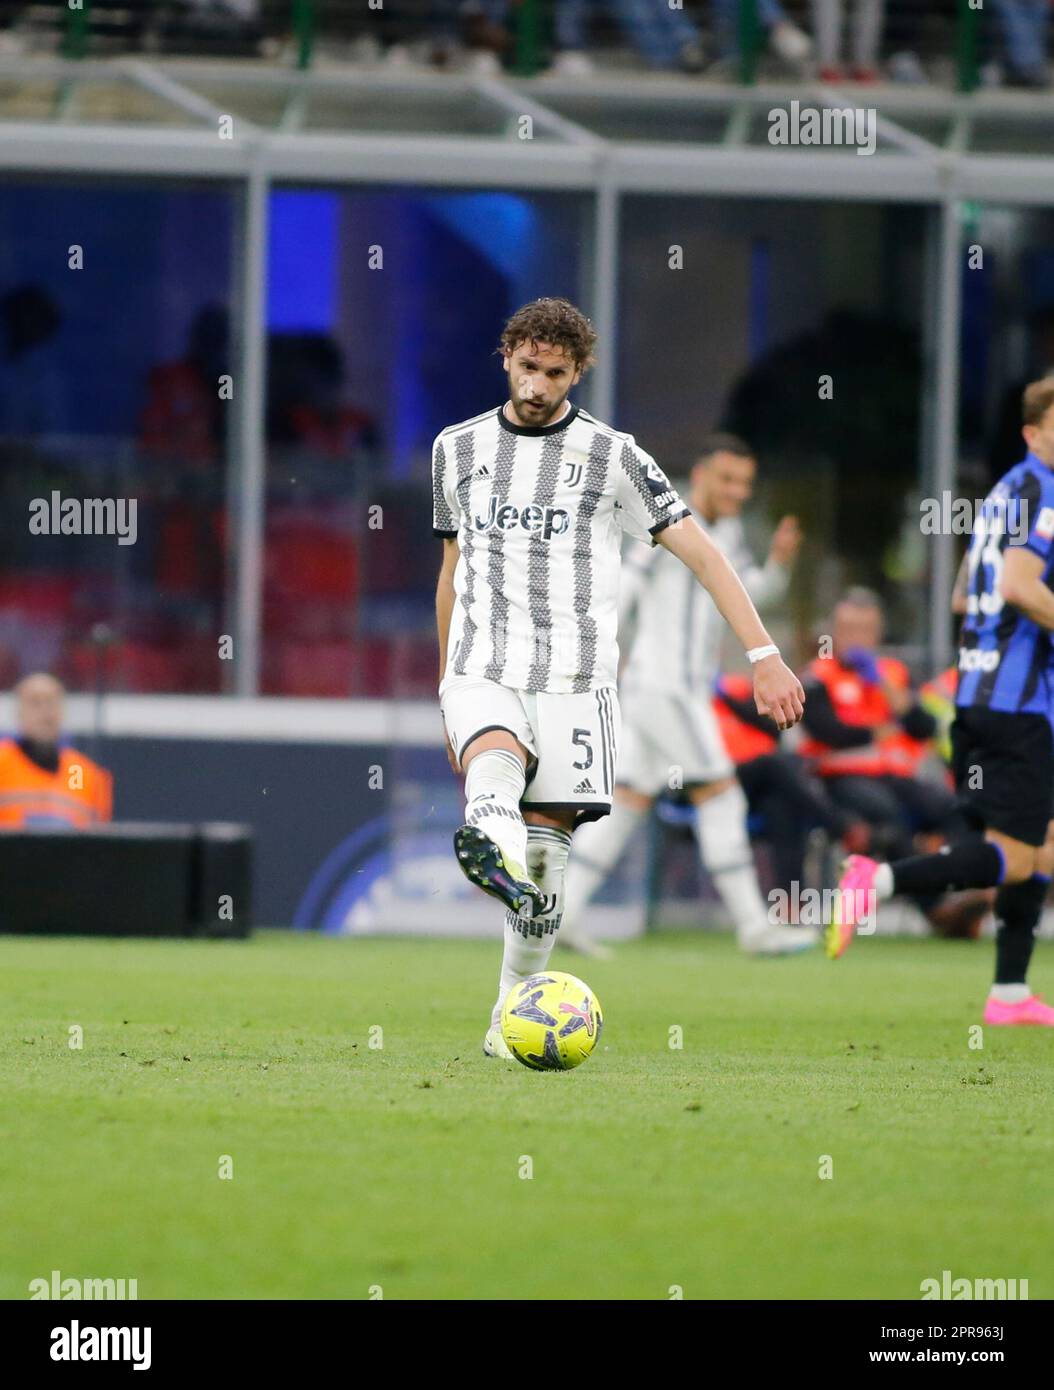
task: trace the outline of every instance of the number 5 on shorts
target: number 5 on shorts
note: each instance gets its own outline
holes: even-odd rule
[[[571,764],[576,770],[585,771],[592,767],[593,761],[593,749],[590,741],[591,731],[586,728],[574,728],[572,736],[572,743],[575,747],[584,748],[586,756],[586,762],[575,761]]]

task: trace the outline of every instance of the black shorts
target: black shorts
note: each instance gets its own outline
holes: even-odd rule
[[[1046,715],[1006,712],[973,706],[959,709],[951,730],[953,771],[960,801],[968,818],[987,829],[994,829],[1031,846],[1043,845],[1054,799],[1054,734]]]

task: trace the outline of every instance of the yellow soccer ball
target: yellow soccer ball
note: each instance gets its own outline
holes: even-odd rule
[[[510,990],[504,1004],[501,1020],[502,1035],[511,1052],[523,1065],[536,1070],[564,1070],[576,1067],[586,1060],[595,1049],[603,1027],[602,1007],[591,989],[579,978],[563,972],[545,971],[532,976]]]

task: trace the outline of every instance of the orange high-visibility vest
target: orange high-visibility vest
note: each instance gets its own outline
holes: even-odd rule
[[[752,681],[748,677],[740,675],[726,675],[721,678],[721,687],[713,698],[713,709],[717,719],[724,744],[734,763],[738,766],[760,756],[774,752],[778,746],[776,730],[769,734],[740,719],[733,709],[722,699],[720,691],[724,690],[735,699],[743,700],[753,697]]]
[[[834,749],[811,737],[805,737],[799,746],[798,752],[809,759],[820,776],[856,775],[869,776],[912,776],[930,749],[930,741],[913,739],[902,730],[880,741],[845,749]],[[844,723],[865,728],[896,721],[882,687],[865,683],[857,672],[832,658],[816,658],[806,672],[825,686],[837,717]],[[910,677],[906,666],[895,658],[879,657],[877,663],[883,678],[904,690],[910,686]]]
[[[111,820],[112,814],[112,779],[110,773],[76,750],[67,747],[59,750],[59,765],[56,773],[50,773],[28,758],[13,738],[0,739],[0,827],[9,829],[51,824],[65,824],[76,829]]]

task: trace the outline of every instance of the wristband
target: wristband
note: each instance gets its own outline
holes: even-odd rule
[[[779,655],[779,648],[774,644],[770,644],[751,649],[746,654],[751,664],[772,655]]]

